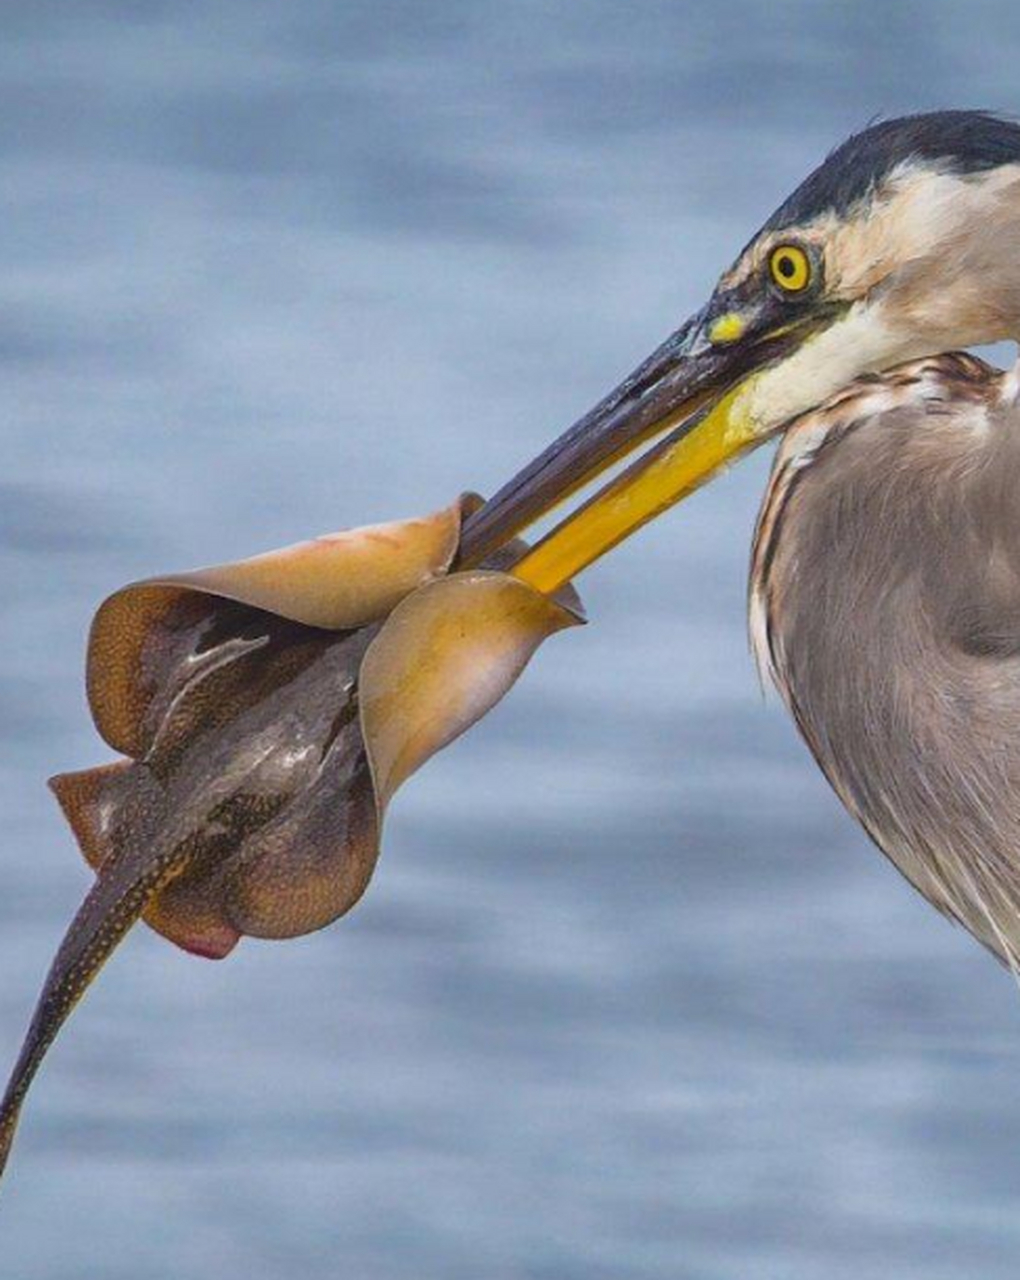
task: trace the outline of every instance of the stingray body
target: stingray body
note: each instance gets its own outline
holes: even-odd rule
[[[373,627],[338,634],[319,631],[231,602],[210,610],[202,597],[185,597],[162,629],[174,639],[157,679],[159,699],[150,712],[143,752],[138,759],[53,779],[52,785],[91,865],[100,872],[139,858],[164,869],[164,883],[144,912],[152,926],[186,949],[215,959],[226,955],[242,933],[265,937],[293,936],[327,924],[360,895],[373,866],[379,826],[367,777],[369,767],[360,733],[356,679]]]

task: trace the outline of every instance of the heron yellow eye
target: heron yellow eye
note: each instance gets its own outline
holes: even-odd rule
[[[785,293],[800,293],[811,283],[812,267],[808,254],[799,245],[779,245],[772,251],[769,258],[769,268],[772,281]]]

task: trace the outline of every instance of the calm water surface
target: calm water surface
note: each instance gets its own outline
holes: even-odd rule
[[[375,885],[355,915],[325,933],[286,944],[246,943],[220,967],[186,957],[143,929],[128,939],[63,1038],[34,1091],[0,1209],[0,1274],[13,1280],[173,1280],[197,1274],[223,1280],[731,1280],[1015,1280],[1020,1256],[1020,999],[987,957],[918,901],[836,806],[778,706],[763,702],[746,648],[742,605],[748,539],[769,459],[761,456],[700,495],[585,577],[592,626],[550,642],[506,705],[409,784],[394,809]],[[467,485],[491,491],[686,315],[769,209],[839,136],[877,113],[948,104],[1020,108],[1015,5],[785,4],[382,2],[12,3],[0,15],[0,561],[4,666],[0,689],[0,1049],[12,1058],[45,967],[88,878],[42,782],[48,773],[103,760],[80,685],[83,638],[95,602],[128,578],[260,550],[330,528],[435,508]]]

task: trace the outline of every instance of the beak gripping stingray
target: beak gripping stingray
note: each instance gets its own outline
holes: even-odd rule
[[[88,649],[87,690],[96,727],[121,760],[51,779],[52,788],[96,878],[56,954],[0,1109],[0,1170],[6,1162],[25,1095],[50,1043],[100,968],[138,917],[191,954],[225,957],[242,937],[289,938],[320,929],[348,911],[364,893],[377,861],[384,810],[402,781],[500,701],[545,638],[583,620],[578,599],[569,587],[549,597],[501,570],[499,555],[486,566],[452,573],[463,516],[481,503],[471,495],[432,516],[336,534],[241,562],[132,584],[107,599],[94,618]],[[520,542],[501,553],[509,563],[526,549]]]

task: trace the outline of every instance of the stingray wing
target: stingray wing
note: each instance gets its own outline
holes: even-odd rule
[[[87,655],[87,693],[95,724],[109,746],[135,759],[144,755],[151,741],[159,697],[191,650],[194,627],[205,624],[212,630],[226,613],[241,626],[243,613],[230,605],[247,606],[315,628],[337,631],[357,628],[386,616],[402,598],[431,579],[446,572],[456,552],[462,513],[477,501],[471,496],[427,517],[364,527],[328,535],[244,560],[189,572],[164,575],[126,586],[109,597],[99,609],[92,624]]]

